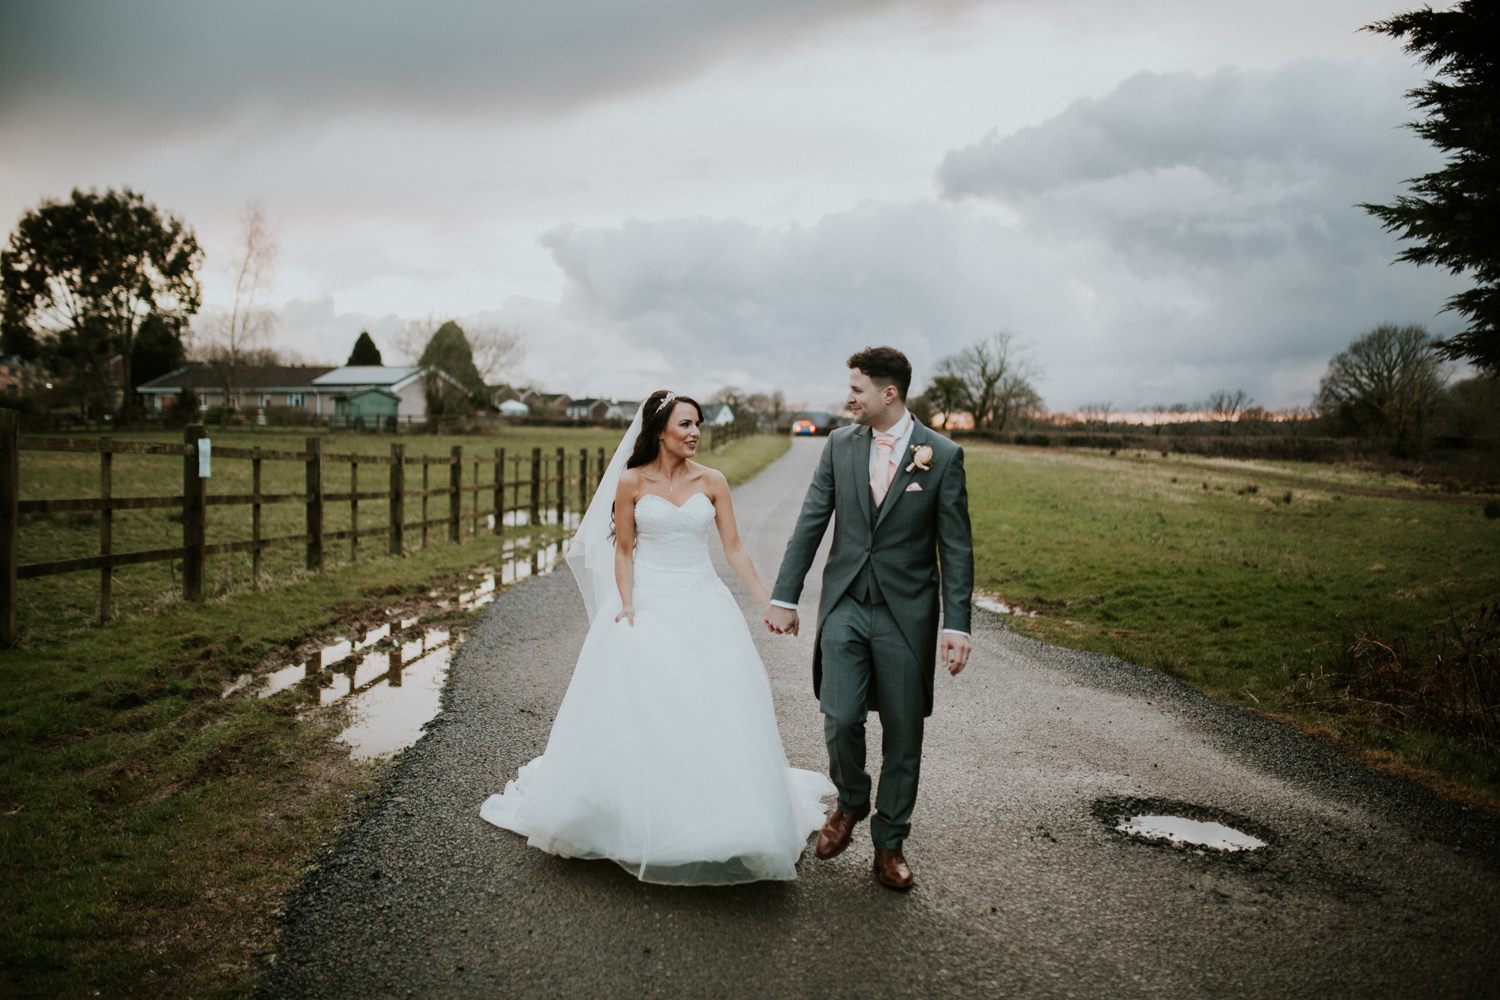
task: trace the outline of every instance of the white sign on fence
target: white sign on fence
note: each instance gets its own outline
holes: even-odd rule
[[[199,461],[198,466],[200,478],[209,478],[211,474],[211,441],[207,438],[202,438],[197,441]]]

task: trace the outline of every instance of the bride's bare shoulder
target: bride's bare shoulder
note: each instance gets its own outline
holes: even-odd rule
[[[723,473],[716,469],[690,460],[694,477],[701,483],[705,484],[711,492],[723,491],[727,492],[728,488],[727,480]]]
[[[619,490],[633,495],[639,491],[644,482],[644,477],[639,469],[627,468],[621,472],[619,482]]]

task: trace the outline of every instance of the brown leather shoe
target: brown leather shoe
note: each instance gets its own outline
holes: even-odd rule
[[[841,812],[836,808],[829,816],[819,833],[815,847],[815,857],[825,860],[831,859],[844,851],[850,843],[855,826],[869,815],[870,810],[868,803],[863,809],[855,813],[847,814]]]
[[[890,888],[903,891],[911,889],[914,884],[914,876],[901,849],[884,850],[876,849],[874,857],[874,869],[881,883]]]

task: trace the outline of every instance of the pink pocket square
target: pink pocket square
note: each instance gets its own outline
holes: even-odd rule
[[[919,483],[913,482],[906,488],[905,492],[919,492],[923,490]]]

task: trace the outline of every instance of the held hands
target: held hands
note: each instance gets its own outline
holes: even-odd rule
[[[774,605],[769,605],[766,610],[764,620],[770,631],[776,634],[793,635],[798,635],[799,622],[798,611]]]
[[[634,624],[634,611],[632,605],[625,605],[614,620],[617,623],[623,619],[628,621],[631,628]]]
[[[948,670],[951,676],[957,676],[966,666],[972,648],[969,636],[951,632],[942,632],[939,644],[939,660]]]

